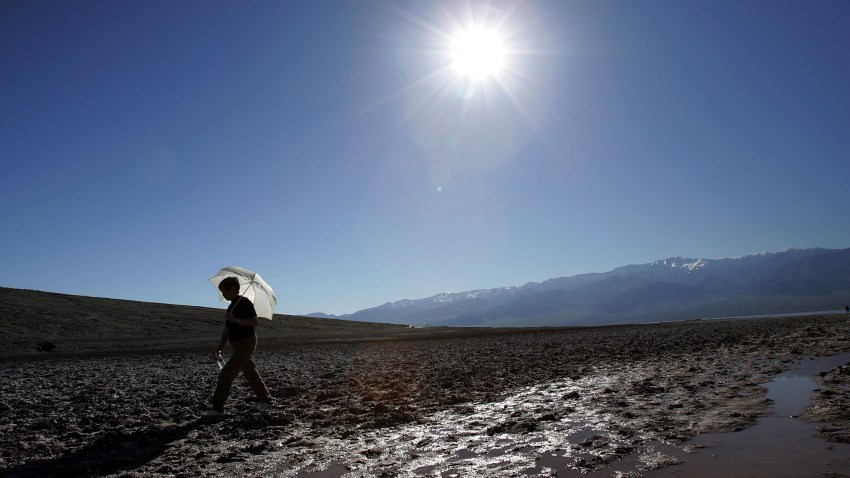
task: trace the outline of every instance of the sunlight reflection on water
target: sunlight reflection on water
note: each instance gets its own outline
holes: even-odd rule
[[[522,475],[541,470],[537,460],[545,453],[552,464],[559,457],[576,453],[581,442],[605,432],[606,416],[593,410],[576,407],[567,420],[550,413],[554,406],[561,408],[572,392],[586,394],[603,386],[608,380],[596,378],[557,382],[526,388],[502,401],[462,407],[433,414],[420,423],[389,429],[373,430],[350,440],[327,439],[324,443],[325,452],[317,455],[313,463],[302,463],[296,476],[322,477],[339,475],[322,473],[339,471],[339,463],[346,463],[347,476],[374,476],[382,466],[392,466],[394,476],[416,477],[427,476],[493,476]],[[333,456],[333,463],[324,461],[320,455]],[[536,419],[518,419],[520,415]],[[362,460],[370,454],[372,459]]]

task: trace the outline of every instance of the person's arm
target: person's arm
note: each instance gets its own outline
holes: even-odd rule
[[[257,327],[259,324],[259,318],[255,316],[250,319],[237,319],[231,312],[227,312],[227,320],[234,323],[245,326],[252,327]]]
[[[223,349],[227,342],[229,338],[229,331],[227,327],[224,327],[223,331],[218,348],[217,348],[215,353],[216,355],[220,353]]]

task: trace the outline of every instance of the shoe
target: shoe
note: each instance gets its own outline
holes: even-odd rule
[[[223,416],[223,412],[215,409],[210,409],[205,412],[203,416],[206,418],[217,418]]]

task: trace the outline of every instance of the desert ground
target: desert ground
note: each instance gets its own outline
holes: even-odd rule
[[[280,316],[260,327],[256,361],[276,401],[272,410],[261,409],[239,378],[234,386],[224,418],[202,419],[219,371],[211,356],[221,325],[221,311],[0,289],[5,304],[27,303],[26,312],[7,317],[16,329],[0,346],[0,476],[352,476],[652,476],[660,470],[673,470],[681,460],[667,450],[695,451],[691,440],[699,434],[743,430],[772,412],[763,384],[807,358],[850,353],[850,318],[844,315],[698,321],[586,328],[518,329],[425,329]],[[850,440],[850,364],[846,363],[817,375],[818,387],[802,419],[814,424],[824,444],[841,454]],[[57,348],[39,352],[36,345],[49,340]],[[811,476],[846,476],[831,469]]]

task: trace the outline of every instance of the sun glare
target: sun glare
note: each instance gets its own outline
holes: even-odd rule
[[[463,76],[475,79],[481,79],[497,75],[504,65],[505,51],[501,38],[496,31],[479,28],[472,28],[458,34],[452,39],[451,48],[451,57],[457,73]]]

